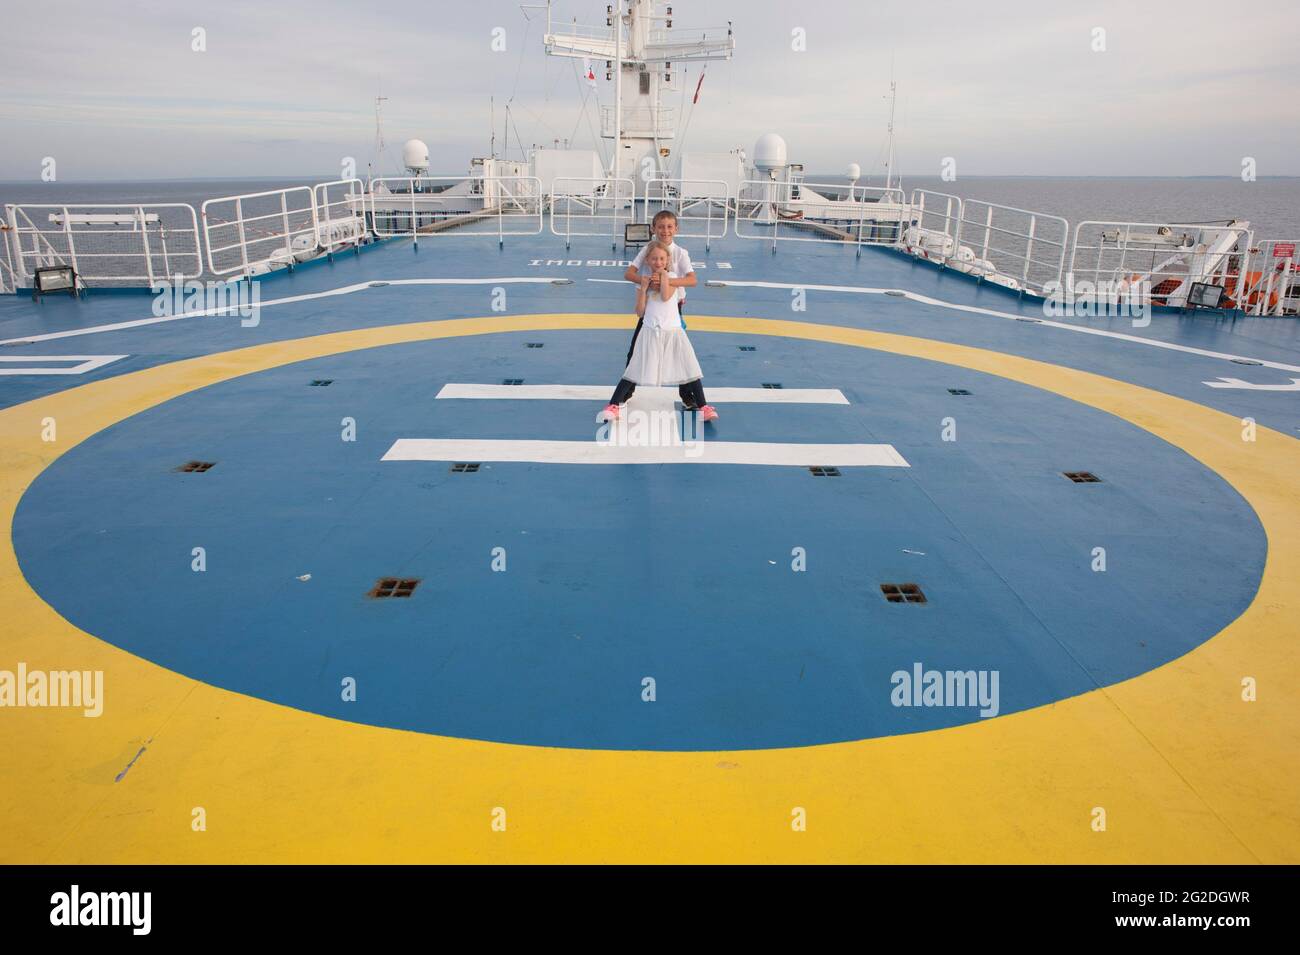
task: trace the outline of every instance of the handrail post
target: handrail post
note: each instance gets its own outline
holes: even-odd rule
[[[1036,228],[1036,217],[1031,215],[1030,219],[1024,270],[1022,278],[1022,288],[1028,284],[1028,278],[1032,256],[1033,246]]]
[[[68,252],[74,272],[80,275],[80,270],[78,266],[68,210],[67,206],[62,207],[65,237],[67,242]],[[50,265],[54,265],[53,260]]]
[[[413,251],[418,252],[418,243],[419,235],[416,215],[415,196],[415,179],[413,177],[408,180],[409,186],[409,193],[411,201],[411,215],[410,220],[413,239]]]
[[[287,205],[287,191],[281,191],[282,220],[285,236],[285,250],[288,258],[287,267],[292,268],[293,262],[292,235],[291,237]]]
[[[142,206],[136,206],[136,212],[141,229],[142,243],[146,268],[146,274],[149,286],[152,291],[154,283],[154,279],[150,252],[147,235],[147,224]]]
[[[245,225],[242,212],[242,198],[236,198],[236,214],[243,273],[246,277],[250,274],[249,267],[247,250]]]
[[[10,231],[13,237],[13,241],[10,247],[16,255],[11,264],[15,270],[15,291],[21,281],[25,282],[26,276],[21,240],[17,223],[16,208],[15,204],[7,204],[5,208]]]

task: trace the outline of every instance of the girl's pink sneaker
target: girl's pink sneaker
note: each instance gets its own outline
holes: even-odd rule
[[[710,405],[705,405],[700,408],[703,422],[708,422],[717,420],[719,416],[718,413],[714,407]]]
[[[618,419],[620,413],[618,405],[611,403],[601,410],[596,417],[597,423],[602,423]]]

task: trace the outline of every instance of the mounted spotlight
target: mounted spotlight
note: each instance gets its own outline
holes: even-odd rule
[[[1221,307],[1221,302],[1225,289],[1221,286],[1214,285],[1207,283],[1192,283],[1188,297],[1188,304],[1194,307],[1217,309]]]
[[[47,294],[52,292],[67,291],[75,296],[77,284],[77,276],[73,268],[69,266],[50,266],[36,269],[34,275],[34,294]]]

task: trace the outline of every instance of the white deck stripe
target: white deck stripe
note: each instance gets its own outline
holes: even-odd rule
[[[383,456],[382,461],[483,462],[511,462],[608,465],[623,464],[741,464],[745,465],[867,467],[911,467],[891,444],[802,444],[708,441],[688,442],[680,445],[632,446],[591,441],[503,440],[479,439],[398,439]]]
[[[16,355],[14,356],[0,356],[0,362],[21,363],[50,362],[78,362],[78,364],[66,366],[44,367],[0,368],[0,375],[12,376],[21,375],[74,375],[83,374],[129,356],[125,355]]]
[[[803,283],[781,283],[728,280],[711,280],[713,285],[782,289],[796,289],[864,294],[884,294],[890,292],[901,292],[903,297],[920,303],[967,312],[1014,320],[1033,317],[973,306],[952,303],[900,289],[822,285]],[[1229,360],[1244,360],[1256,362],[1265,367],[1286,371],[1300,372],[1300,366],[1292,365],[1239,355],[1218,352],[1122,333],[1053,321],[1045,318],[1034,318],[1040,325],[1081,333],[1127,341],[1207,357]]]
[[[572,400],[604,402],[609,399],[612,389],[609,385],[512,385],[447,383],[437,395],[437,399]],[[707,388],[707,398],[715,403],[825,404],[848,405],[848,401],[839,389],[773,389],[730,387]],[[638,388],[630,404],[635,407],[650,404],[671,406],[679,396],[676,388],[646,386]]]
[[[900,289],[794,283],[780,283],[724,279],[710,281],[715,286],[726,286],[842,292],[857,294],[884,294],[891,291],[904,293],[900,297],[938,307],[1014,320],[1029,317],[980,307],[956,304]],[[376,279],[328,290],[261,302],[260,308],[349,294],[367,289],[376,281],[385,281],[389,286],[413,285],[547,284],[556,281],[556,277],[531,277],[515,277],[446,279],[432,278],[383,280]],[[1043,318],[1035,321],[1046,326],[1219,359],[1258,362],[1261,366],[1284,371],[1300,372],[1299,366],[1246,356],[1218,352],[1120,333],[1057,322]],[[26,344],[121,330],[192,318],[237,314],[236,306],[64,331],[0,340],[0,345]],[[586,281],[618,283],[619,279],[590,279]]]
[[[376,279],[328,290],[260,302],[257,307],[262,308],[348,294],[369,289],[373,282],[384,282],[391,286],[412,285],[548,284],[556,278],[532,276],[472,279],[451,279],[433,278],[411,279]],[[227,307],[199,310],[172,315],[121,322],[78,329],[0,340],[0,345],[25,344],[135,328],[192,318],[227,316],[235,317],[244,305],[232,305]]]
[[[1234,389],[1264,391],[1300,391],[1300,379],[1292,378],[1288,384],[1259,384],[1247,382],[1241,379],[1222,377],[1215,381],[1206,381],[1202,383],[1215,389]]]

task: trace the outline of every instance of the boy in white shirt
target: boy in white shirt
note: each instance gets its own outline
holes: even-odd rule
[[[648,269],[638,285],[637,313],[641,320],[633,352],[609,402],[596,417],[602,423],[619,419],[621,406],[631,398],[637,385],[677,385],[684,407],[699,411],[704,422],[717,421],[717,410],[707,403],[702,383],[703,374],[685,330],[678,307],[680,288],[673,284],[677,278],[670,266],[669,246],[653,239],[646,247],[645,263]],[[657,291],[650,292],[652,280]]]
[[[688,252],[681,246],[674,243],[673,239],[678,229],[677,215],[668,210],[661,210],[652,219],[652,228],[659,243],[667,248],[670,256],[669,271],[676,276],[670,279],[671,285],[677,289],[677,303],[679,314],[683,314],[686,288],[696,287],[697,281]],[[631,263],[625,273],[624,279],[637,285],[641,284],[648,246],[641,250]],[[637,338],[643,328],[644,316],[638,320],[629,348],[627,361],[631,361]],[[651,273],[650,293],[659,293],[658,275]]]

